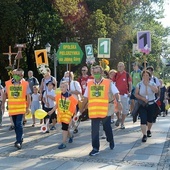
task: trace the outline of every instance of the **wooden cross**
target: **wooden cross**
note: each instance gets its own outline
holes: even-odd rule
[[[18,53],[12,53],[11,50],[11,46],[9,46],[9,52],[7,53],[3,53],[3,55],[8,55],[9,65],[10,66],[12,66],[11,57],[12,55],[16,55]]]
[[[18,51],[16,57],[15,55],[14,66],[16,64],[16,60],[18,60],[18,64],[17,68],[19,68],[20,59],[22,58],[22,48],[26,48],[26,44],[17,44],[16,43],[15,48],[18,48]]]

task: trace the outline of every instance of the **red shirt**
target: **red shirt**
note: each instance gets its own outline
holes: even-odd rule
[[[88,79],[94,79],[92,78],[94,77],[90,76],[87,75],[86,77],[82,77],[82,76],[78,78],[78,83],[79,81],[82,91],[82,93],[83,95],[87,86],[87,83]]]
[[[116,74],[114,78],[113,79],[113,83],[114,81],[117,88],[118,88],[120,95],[128,94],[129,92],[129,82],[132,82],[130,75],[125,71],[121,72],[123,73],[117,72]]]

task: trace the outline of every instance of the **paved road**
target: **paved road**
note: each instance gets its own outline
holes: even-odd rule
[[[132,122],[132,118],[129,116],[126,123],[126,129],[122,130],[113,126],[116,147],[111,151],[108,144],[104,138],[100,140],[100,154],[92,157],[88,156],[88,155],[91,150],[90,120],[80,123],[79,133],[75,135],[73,144],[67,144],[67,148],[62,150],[57,149],[57,147],[60,143],[62,138],[61,129],[60,125],[57,125],[57,130],[52,131],[48,134],[42,134],[40,131],[40,126],[38,122],[36,127],[31,127],[31,120],[29,120],[24,128],[24,141],[22,150],[17,150],[13,145],[15,138],[14,132],[8,130],[9,126],[9,118],[5,112],[3,127],[0,127],[0,170],[66,170],[88,170],[92,169],[111,170],[170,170],[170,114],[166,117],[159,117],[157,121],[153,126],[152,137],[148,139],[146,143],[141,142],[142,135],[140,131],[139,121],[134,124]],[[101,136],[102,134],[102,127],[101,129]]]

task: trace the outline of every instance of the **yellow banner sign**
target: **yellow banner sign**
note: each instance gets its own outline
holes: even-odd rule
[[[37,67],[42,64],[50,65],[48,63],[48,59],[47,50],[46,49],[42,49],[40,50],[36,50],[34,51],[35,55],[35,58]]]

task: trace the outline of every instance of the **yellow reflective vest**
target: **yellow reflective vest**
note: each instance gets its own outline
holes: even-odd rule
[[[26,93],[28,85],[28,82],[26,81],[21,81],[21,83],[19,84],[12,84],[12,82],[13,81],[9,80],[5,82],[6,86],[6,90],[8,98],[8,111],[10,116],[12,115],[25,114],[26,110]]]
[[[102,118],[106,117],[108,112],[109,98],[109,92],[111,80],[108,79],[104,79],[100,82],[102,83],[96,84],[95,85],[94,80],[90,80],[87,84],[88,90],[88,104],[89,114],[89,118]]]
[[[74,97],[71,94],[71,96],[66,98],[64,97],[61,98],[61,92],[59,96],[58,94],[56,97],[57,109],[57,122],[60,123],[64,123],[69,124],[76,110],[76,105],[78,104],[78,100]]]

